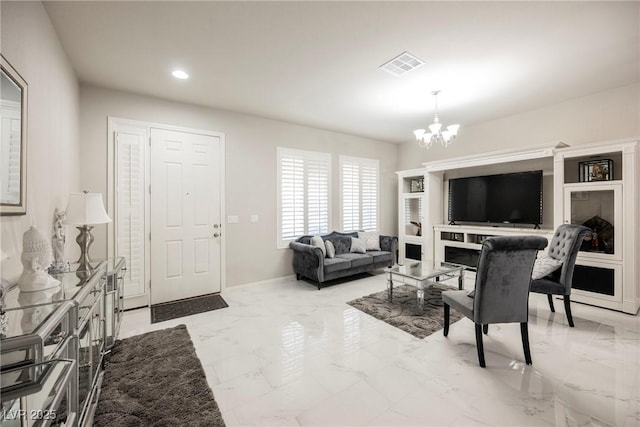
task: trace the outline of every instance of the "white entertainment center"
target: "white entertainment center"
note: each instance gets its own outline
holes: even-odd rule
[[[640,266],[636,265],[640,255],[640,200],[637,194],[640,189],[640,147],[636,139],[568,147],[563,143],[515,150],[510,150],[424,163],[422,168],[398,172],[399,262],[403,263],[406,259],[444,261],[467,265],[471,270],[475,264],[483,239],[492,236],[517,235],[539,235],[551,240],[555,228],[564,222],[587,225],[595,231],[587,242],[583,243],[576,265],[571,300],[634,314],[640,306]],[[449,180],[456,178],[531,171],[543,170],[542,223],[539,228],[521,224],[448,224],[448,210]]]

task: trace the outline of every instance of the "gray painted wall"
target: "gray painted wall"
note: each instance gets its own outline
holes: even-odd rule
[[[640,84],[635,84],[583,97],[569,100],[562,103],[527,112],[473,125],[461,124],[461,131],[455,143],[447,148],[435,146],[428,150],[419,147],[408,130],[408,141],[398,147],[398,165],[401,170],[419,167],[425,162],[447,158],[478,154],[506,149],[555,143],[561,141],[571,146],[640,136]],[[444,123],[456,122],[455,117],[440,117]]]
[[[80,90],[81,110],[80,116],[81,154],[81,180],[83,187],[94,192],[107,193],[107,120],[108,116],[221,132],[225,134],[226,148],[226,215],[240,216],[239,224],[225,224],[223,230],[226,234],[226,286],[255,282],[292,274],[290,250],[276,248],[276,221],[277,217],[276,194],[276,147],[280,146],[332,153],[332,228],[339,229],[339,154],[379,159],[381,174],[380,204],[381,210],[381,233],[395,235],[397,230],[396,193],[397,145],[389,143],[242,114],[162,100],[145,96],[82,85]],[[106,227],[94,232],[96,239],[93,249],[97,255],[107,255]],[[253,224],[248,220],[252,214],[258,214],[259,222]]]
[[[78,192],[80,163],[78,130],[79,102],[79,89],[75,74],[60,43],[44,8],[40,2],[0,2],[1,14],[0,36],[2,53],[27,82],[28,87],[27,216],[0,216],[0,239],[3,258],[9,257],[17,261],[19,275],[22,267],[19,261],[22,248],[22,234],[33,224],[48,236],[53,234],[53,217],[55,208],[65,209],[69,192]],[[78,257],[79,252],[75,239],[77,232],[75,228],[67,227],[67,256],[74,259]],[[2,277],[9,278],[16,276],[15,272],[3,270]]]

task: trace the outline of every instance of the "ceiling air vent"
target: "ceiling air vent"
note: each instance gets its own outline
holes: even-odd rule
[[[400,76],[424,64],[424,61],[423,61],[412,54],[405,51],[396,57],[378,67],[396,76]]]

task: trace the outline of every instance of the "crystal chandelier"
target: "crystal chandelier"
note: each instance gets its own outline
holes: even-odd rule
[[[442,130],[442,125],[439,120],[438,113],[437,97],[440,91],[439,90],[431,92],[435,99],[435,115],[434,122],[429,127],[429,133],[424,129],[413,130],[420,147],[429,149],[434,143],[439,143],[443,146],[446,147],[452,143],[455,139],[460,126],[457,124],[447,126],[446,130]]]

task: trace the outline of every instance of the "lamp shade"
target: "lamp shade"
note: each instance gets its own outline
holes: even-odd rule
[[[75,225],[91,225],[100,224],[112,222],[105,210],[101,193],[86,193],[71,193],[66,211],[67,219],[65,223]]]

